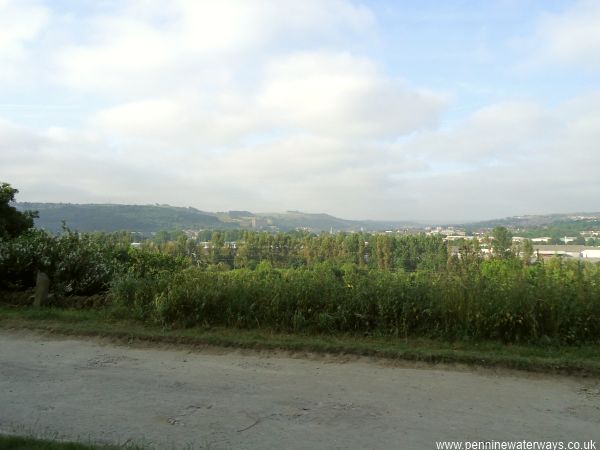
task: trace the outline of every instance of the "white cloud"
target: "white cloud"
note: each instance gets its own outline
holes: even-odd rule
[[[89,128],[111,138],[143,142],[158,148],[171,148],[196,149],[203,146],[220,146],[239,141],[240,137],[246,133],[260,132],[259,119],[251,107],[251,99],[234,93],[222,94],[205,97],[194,92],[184,95],[175,95],[158,98],[152,98],[116,105],[96,112],[88,124]]]
[[[476,112],[452,129],[432,131],[396,147],[398,153],[412,155],[428,163],[429,167],[410,177],[410,188],[419,195],[406,207],[413,212],[413,217],[428,217],[458,220],[498,217],[506,215],[597,210],[597,197],[600,190],[600,179],[597,175],[597,169],[600,165],[600,154],[597,150],[597,143],[600,138],[600,94],[588,93],[551,108],[543,108],[533,103],[507,103],[490,106]]]
[[[320,133],[348,136],[395,136],[411,132],[419,128],[434,125],[447,100],[441,95],[410,89],[400,81],[384,77],[371,60],[355,57],[346,53],[312,52],[291,55],[271,63],[268,67],[263,89],[258,96],[259,105],[283,123],[293,128],[305,128]]]
[[[251,50],[276,48],[288,45],[301,36],[334,40],[343,32],[364,30],[372,24],[374,18],[368,9],[340,0],[276,1],[262,0],[250,2],[238,0],[209,1],[179,0],[167,3],[141,0],[128,2],[108,16],[104,15],[87,19],[88,27],[81,29],[80,43],[62,48],[56,56],[57,68],[56,81],[70,87],[108,94],[118,93],[120,97],[153,94],[160,90],[188,87],[204,89],[222,85],[257,63]]]
[[[556,131],[556,127],[560,127],[560,122],[548,114],[542,107],[532,102],[514,102],[500,103],[488,106],[476,111],[464,121],[450,130],[435,130],[421,134],[411,141],[400,145],[401,151],[416,154],[438,161],[446,161],[450,164],[474,163],[479,164],[487,164],[497,161],[511,161],[517,158],[525,158],[534,156],[538,146],[546,140],[548,130]]]
[[[24,127],[4,119],[0,118],[0,153],[7,157],[10,156],[13,149],[33,151],[38,148],[42,141],[43,140],[30,130]]]
[[[244,139],[281,132],[319,135],[343,141],[359,138],[377,140],[406,134],[435,124],[445,103],[444,96],[408,88],[404,83],[385,77],[369,59],[354,57],[345,53],[305,52],[273,60],[268,66],[262,84],[255,90],[242,91],[232,86],[221,91],[205,93],[198,90],[118,104],[98,111],[88,124],[91,128],[116,139],[146,141],[154,145],[197,149],[202,145],[212,146],[237,145]]]
[[[540,64],[550,64],[568,66],[574,65],[594,70],[600,70],[600,2],[593,0],[580,0],[567,10],[561,13],[545,14],[539,23],[531,42],[533,51],[532,60]]]
[[[34,2],[7,0],[0,0],[0,54],[5,55],[17,55],[21,53],[25,44],[35,38],[40,32],[48,20],[48,11],[43,7]]]
[[[27,50],[27,44],[39,36],[49,20],[49,13],[45,7],[41,6],[39,2],[23,0],[0,0],[0,81],[5,82],[9,81],[14,82],[26,71],[31,56]]]
[[[110,135],[53,129],[42,133],[2,122],[0,140],[14,153],[0,152],[0,165],[17,179],[23,200],[65,200],[67,186],[73,187],[67,198],[72,201],[111,201],[146,203],[160,202],[194,206],[206,210],[249,209],[254,211],[296,209],[327,212],[350,218],[368,217],[437,220],[462,220],[528,213],[593,209],[600,189],[597,169],[600,165],[597,143],[600,138],[600,95],[591,93],[551,108],[543,108],[533,103],[503,103],[481,109],[452,129],[423,131],[398,144],[304,133],[286,134],[247,144],[233,143],[221,148],[194,147],[190,142],[178,149],[169,151],[149,141],[112,142]]]

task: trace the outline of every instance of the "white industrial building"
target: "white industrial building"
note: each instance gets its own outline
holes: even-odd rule
[[[600,259],[600,249],[584,249],[586,250],[582,250],[580,254],[582,258],[589,258]]]

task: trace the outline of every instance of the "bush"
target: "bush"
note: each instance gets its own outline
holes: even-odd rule
[[[166,290],[171,280],[171,274],[167,272],[163,273],[142,277],[129,273],[116,277],[111,286],[109,296],[109,300],[115,316],[128,317],[140,320],[153,320],[155,317],[155,300],[158,295]]]
[[[127,264],[128,260],[126,247],[103,239],[102,237],[88,234],[80,234],[66,230],[62,235],[54,237],[39,229],[33,229],[12,240],[0,241],[0,289],[19,290],[34,286],[38,270],[43,271],[50,277],[52,290],[59,295],[93,295],[106,292],[114,275],[123,271]]]
[[[35,229],[32,229],[12,240],[0,240],[0,289],[13,290],[21,290],[35,286],[36,275],[38,270],[48,271],[51,267],[55,258],[55,243],[52,237],[43,231]]]

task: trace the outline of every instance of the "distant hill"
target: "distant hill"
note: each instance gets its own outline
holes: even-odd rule
[[[287,211],[284,213],[269,213],[255,214],[260,218],[266,220],[268,224],[272,224],[283,230],[291,230],[301,228],[307,228],[312,230],[327,231],[331,230],[338,231],[377,231],[394,230],[412,228],[421,228],[425,225],[414,222],[406,221],[380,221],[358,220],[350,220],[338,218],[327,214],[322,214],[306,213],[298,211]]]
[[[327,214],[313,214],[296,211],[288,211],[284,213],[268,213],[258,214],[256,215],[265,221],[267,226],[274,226],[283,230],[289,230],[306,228],[313,230],[327,231],[332,229],[336,230],[353,231],[360,231],[360,223],[350,220],[341,219]]]
[[[592,213],[586,213],[556,214],[516,216],[498,219],[468,223],[459,226],[469,229],[478,229],[493,228],[499,226],[503,226],[515,229],[521,229],[540,228],[561,225],[567,225],[572,227],[578,224],[583,228],[590,226],[596,226],[600,225],[600,212]]]
[[[333,230],[338,231],[379,231],[421,227],[422,225],[412,222],[388,221],[358,221],[342,219],[326,214],[313,214],[296,211],[288,211],[284,213],[253,213],[249,211],[234,211],[214,213],[202,211],[189,207],[175,207],[167,205],[128,205],[104,204],[36,203],[16,203],[17,208],[21,210],[38,210],[40,218],[35,221],[37,226],[52,232],[60,232],[63,220],[69,228],[79,231],[103,231],[108,232],[124,230],[149,233],[161,230],[186,229],[250,229],[278,231],[287,231],[301,229],[317,232]]]
[[[314,232],[331,231],[380,231],[406,229],[423,229],[427,224],[405,221],[348,220],[325,214],[306,213],[299,211],[288,211],[281,213],[258,213],[242,210],[215,213],[203,211],[190,207],[177,207],[166,205],[75,204],[63,203],[23,203],[15,204],[19,210],[39,210],[40,217],[36,221],[37,226],[52,232],[60,232],[64,220],[69,228],[80,231],[103,231],[108,232],[125,230],[149,233],[161,230],[190,229],[250,229],[274,231],[287,231],[302,229]],[[600,230],[600,213],[575,213],[567,214],[529,215],[452,225],[456,228],[462,228],[468,232],[493,229],[498,226],[504,226],[525,237],[546,236],[556,237],[577,235],[580,231],[593,230]]]
[[[250,217],[254,217],[254,215],[252,212],[248,211],[237,211],[233,210],[235,211],[228,211],[227,215],[228,214],[231,218],[239,218]]]
[[[600,230],[600,213],[576,213],[572,214],[558,214],[517,216],[487,221],[477,222],[464,225],[465,230],[469,232],[489,230],[498,226],[503,226],[512,230],[514,234],[529,238],[540,237],[549,237],[556,241],[558,241],[567,236],[581,239],[580,234],[585,231]]]
[[[230,226],[223,223],[214,215],[191,208],[151,205],[83,204],[41,203],[17,203],[17,208],[22,210],[29,209],[38,211],[40,216],[35,225],[52,232],[60,232],[63,220],[69,228],[79,231],[103,231],[108,232],[124,230],[143,232],[151,232],[168,229],[226,228]]]

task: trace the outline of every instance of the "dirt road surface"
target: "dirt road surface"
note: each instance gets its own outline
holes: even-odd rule
[[[67,338],[14,331],[0,331],[0,433],[41,433],[45,435],[115,443],[134,442],[149,444],[157,448],[264,449],[434,449],[438,440],[507,440],[582,441],[594,439],[600,449],[600,384],[598,380],[483,370],[462,370],[409,366],[401,367],[365,359],[344,362],[337,358],[294,358],[279,354],[270,355],[210,350],[195,352],[179,349],[126,347],[96,340]]]

